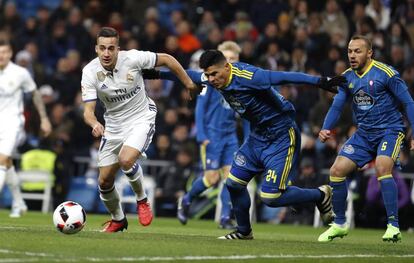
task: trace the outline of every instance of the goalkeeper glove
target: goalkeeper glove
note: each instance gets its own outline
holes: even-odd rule
[[[343,76],[335,76],[331,78],[329,77],[321,77],[321,78],[318,83],[318,87],[327,91],[334,93],[338,93],[337,85],[338,86],[340,86],[346,83],[347,81],[345,77]]]

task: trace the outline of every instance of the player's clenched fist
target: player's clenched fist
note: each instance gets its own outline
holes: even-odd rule
[[[331,137],[331,131],[329,130],[321,130],[319,133],[319,138],[321,142],[324,142]]]
[[[98,123],[94,125],[92,131],[92,135],[96,137],[100,137],[104,135],[104,126],[98,122]]]

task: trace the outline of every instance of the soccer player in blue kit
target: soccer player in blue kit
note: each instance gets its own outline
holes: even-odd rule
[[[321,213],[322,219],[326,222],[330,222],[333,216],[331,202],[332,190],[327,184],[316,189],[303,189],[287,184],[295,177],[300,149],[300,134],[294,119],[295,111],[293,105],[277,92],[272,86],[288,83],[311,84],[335,92],[337,86],[345,81],[344,77],[324,78],[293,72],[281,72],[265,70],[245,63],[228,63],[222,53],[217,50],[209,50],[204,52],[200,58],[200,65],[204,73],[193,73],[187,72],[192,80],[196,83],[208,83],[218,90],[233,109],[243,118],[249,121],[251,128],[248,138],[235,155],[226,184],[229,191],[237,223],[237,229],[229,234],[219,237],[219,239],[253,239],[249,213],[251,202],[246,186],[255,175],[263,174],[263,182],[260,195],[263,202],[267,205],[273,207],[287,206],[309,202],[316,204]]]
[[[195,120],[197,132],[196,139],[200,145],[201,158],[204,172],[203,176],[195,180],[190,191],[181,198],[178,203],[177,217],[182,224],[186,224],[190,205],[193,199],[198,196],[206,190],[220,181],[220,175],[225,179],[230,171],[230,167],[235,153],[239,146],[238,142],[235,112],[217,91],[210,85],[205,85],[201,93],[198,97],[196,105]],[[229,193],[226,187],[223,187],[220,193],[220,198],[222,206],[220,221],[220,227],[227,229],[235,229],[231,219],[231,206]],[[232,63],[239,61],[239,56],[241,49],[238,44],[232,41],[226,41],[218,46],[218,50],[222,51],[228,62]],[[175,75],[169,73],[171,77],[175,78]],[[161,75],[166,75],[167,73],[161,73]]]
[[[324,142],[330,138],[331,132],[339,118],[342,109],[347,100],[351,100],[354,115],[357,123],[358,129],[343,146],[330,170],[330,179],[333,190],[332,204],[335,216],[333,224],[317,238],[319,242],[328,242],[337,237],[342,237],[347,235],[349,231],[345,215],[347,192],[346,176],[358,168],[375,159],[375,166],[378,181],[380,185],[388,220],[387,228],[382,240],[396,242],[402,240],[398,222],[398,196],[397,187],[392,175],[394,164],[399,157],[400,147],[404,139],[404,125],[402,116],[399,110],[400,102],[404,107],[412,129],[414,124],[414,103],[406,85],[396,70],[389,66],[373,59],[372,42],[364,36],[353,36],[350,41],[348,47],[348,58],[351,67],[341,74],[346,77],[347,83],[339,88],[339,92],[335,97],[332,105],[328,112],[319,135],[320,140]],[[414,133],[409,147],[414,151]]]

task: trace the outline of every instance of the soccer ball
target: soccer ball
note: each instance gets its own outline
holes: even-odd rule
[[[74,234],[80,231],[84,226],[86,222],[86,214],[82,206],[75,202],[71,201],[67,201],[60,204],[55,210],[53,214],[53,219],[54,225],[57,229],[59,231],[65,234]]]

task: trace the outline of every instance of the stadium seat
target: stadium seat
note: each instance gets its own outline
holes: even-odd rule
[[[27,192],[27,191],[22,192],[23,199],[28,200],[42,200],[42,209],[41,209],[43,213],[47,213],[51,207],[52,201],[52,192],[53,178],[50,173],[46,171],[36,170],[29,170],[25,171],[20,171],[17,173],[20,179],[21,184],[28,183],[41,183],[45,187],[40,191]]]
[[[94,211],[98,198],[97,183],[97,179],[93,178],[88,178],[84,176],[81,176],[72,178],[69,191],[67,196],[67,200],[70,200],[79,203],[83,207],[85,211],[90,212]]]

